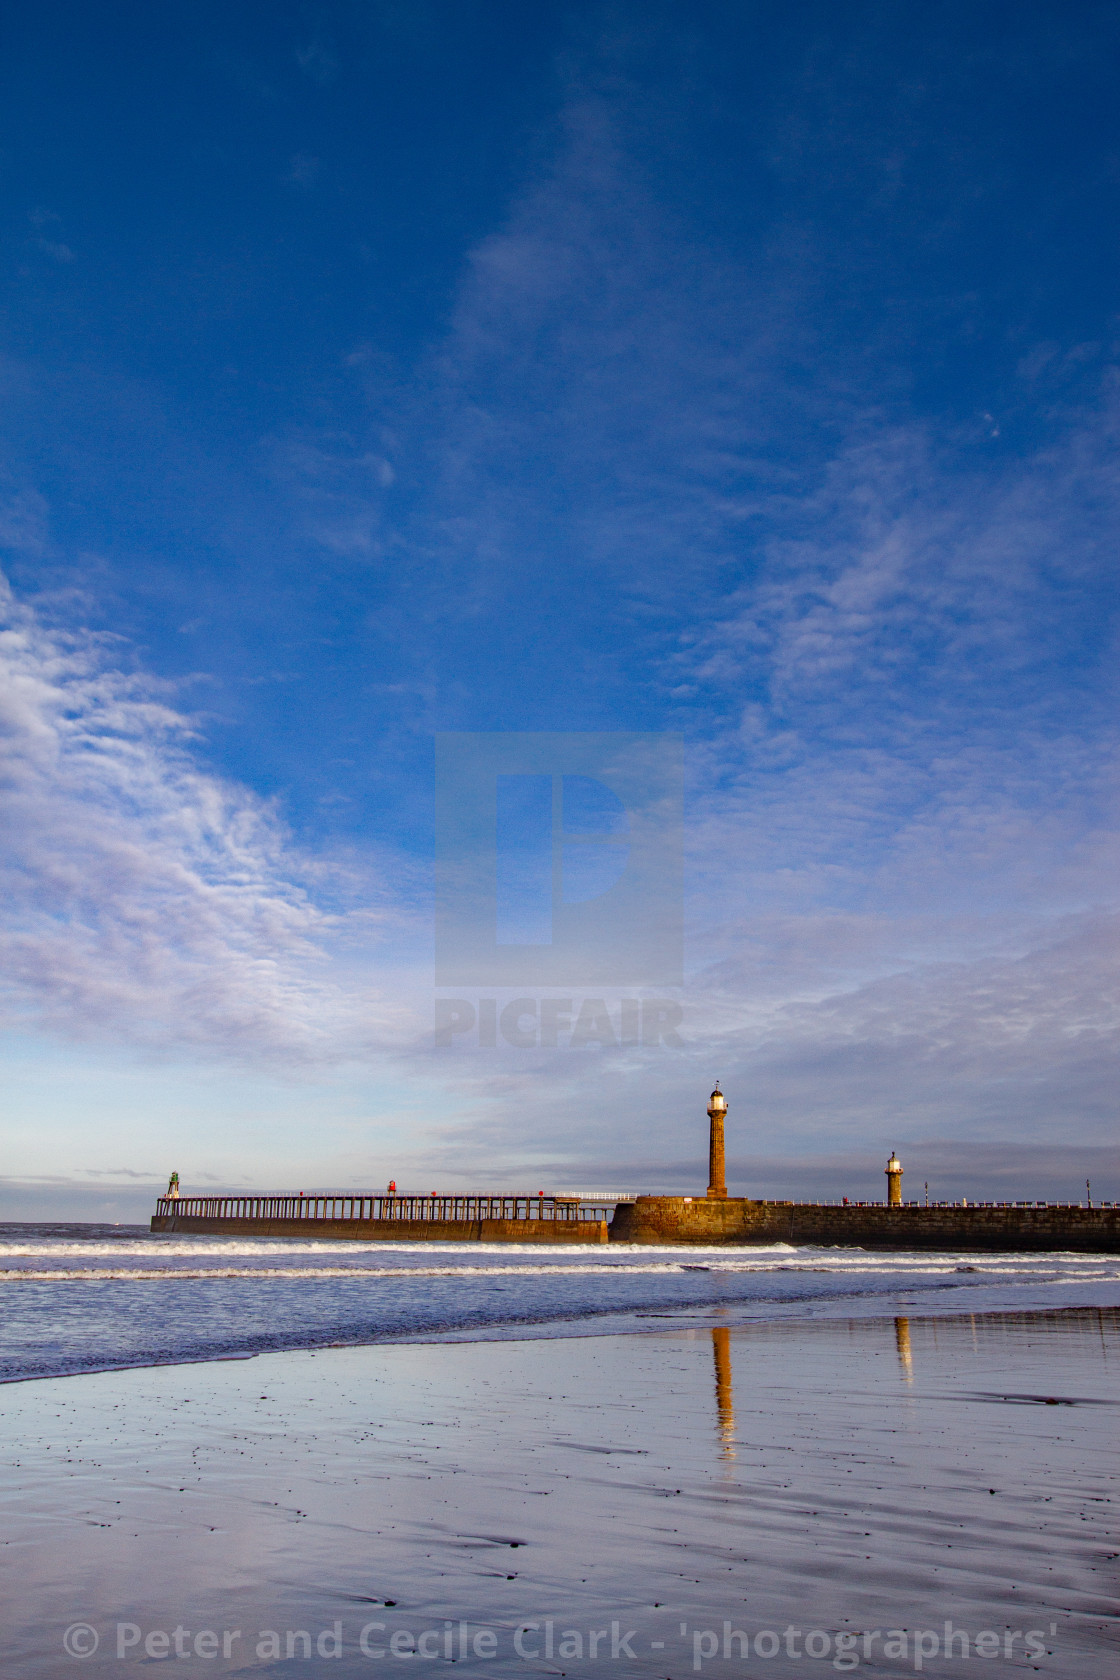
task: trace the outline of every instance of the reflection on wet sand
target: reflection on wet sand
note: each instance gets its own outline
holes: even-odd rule
[[[734,1399],[731,1354],[731,1332],[729,1327],[723,1326],[711,1329],[714,1364],[717,1429],[720,1446],[720,1457],[725,1463],[736,1459]],[[909,1317],[897,1315],[894,1319],[895,1341],[901,1376],[906,1383],[914,1381],[914,1368]]]
[[[730,1461],[736,1457],[734,1438],[735,1425],[733,1399],[730,1335],[729,1327],[712,1327],[712,1336],[715,1373],[717,1420],[721,1460]]]
[[[967,1631],[970,1660],[931,1659],[916,1679],[985,1680],[973,1658],[979,1633],[1019,1634],[1002,1674],[1031,1672],[1023,1650],[1028,1629],[1045,1629],[1045,1680],[1091,1680],[1114,1671],[1115,1619],[1105,1595],[1105,1561],[1115,1549],[1115,1449],[1120,1311],[1084,1311],[751,1323],[726,1330],[726,1318],[639,1334],[365,1346],[0,1386],[0,1489],[7,1542],[0,1605],[9,1657],[0,1674],[30,1680],[129,1680],[116,1655],[118,1623],[150,1629],[308,1629],[314,1642],[341,1621],[343,1658],[328,1663],[265,1661],[265,1669],[343,1680],[396,1680],[397,1668],[368,1660],[361,1633],[442,1649],[445,1622],[494,1632],[499,1646],[461,1659],[454,1680],[529,1680],[559,1668],[545,1658],[546,1628],[636,1628],[636,1662],[564,1662],[568,1677],[695,1680],[693,1634],[709,1647],[726,1620],[752,1637],[768,1629],[820,1630],[817,1643],[843,1629],[908,1628],[909,1660],[859,1665],[854,1677],[914,1674],[914,1629]],[[760,1680],[831,1680],[833,1657],[747,1665]],[[61,1632],[87,1613],[102,1642],[87,1661],[60,1666]],[[746,1671],[738,1653],[704,1662],[700,1680],[732,1680]],[[527,1664],[512,1642],[518,1627],[541,1657]],[[733,1416],[731,1358],[738,1356],[740,1388]]]

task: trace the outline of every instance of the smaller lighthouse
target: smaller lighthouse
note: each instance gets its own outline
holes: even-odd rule
[[[707,1111],[710,1122],[709,1161],[709,1183],[706,1194],[711,1199],[728,1197],[725,1179],[725,1139],[724,1126],[727,1104],[717,1081],[710,1098]]]
[[[893,1149],[885,1170],[888,1180],[888,1191],[887,1206],[902,1206],[901,1183],[903,1168]]]

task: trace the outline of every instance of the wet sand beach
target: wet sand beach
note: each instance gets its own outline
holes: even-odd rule
[[[6,1675],[121,1675],[171,1662],[173,1672],[351,1676],[427,1672],[640,1676],[1041,1673],[1073,1680],[1109,1673],[1115,1658],[1119,1314],[1114,1309],[768,1323],[653,1328],[644,1334],[340,1348],[26,1382],[2,1390]]]

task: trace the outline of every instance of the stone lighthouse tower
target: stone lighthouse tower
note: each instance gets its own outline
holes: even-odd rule
[[[709,1160],[709,1184],[706,1193],[708,1198],[727,1198],[725,1175],[725,1143],[724,1126],[727,1104],[717,1081],[715,1088],[711,1095],[707,1111],[710,1121]]]
[[[888,1178],[888,1206],[902,1206],[901,1183],[903,1168],[893,1149],[885,1171]]]

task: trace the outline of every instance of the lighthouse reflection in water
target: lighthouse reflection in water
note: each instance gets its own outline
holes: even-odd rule
[[[711,1331],[715,1384],[716,1430],[721,1462],[731,1462],[737,1458],[736,1444],[732,1355],[732,1335],[730,1326],[712,1326]],[[914,1373],[910,1320],[904,1316],[895,1316],[893,1322],[900,1377],[906,1382],[912,1382]]]

